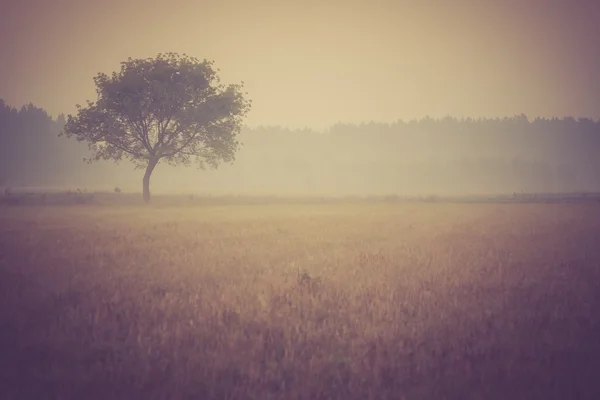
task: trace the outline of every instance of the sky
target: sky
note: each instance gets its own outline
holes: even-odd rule
[[[254,106],[246,121],[249,126],[278,125],[299,128],[325,129],[336,122],[394,121],[430,117],[502,117],[525,113],[529,118],[567,116],[600,118],[600,1],[570,0],[467,0],[445,1],[323,0],[317,1],[215,0],[207,1],[169,0],[0,0],[0,97],[15,107],[31,102],[53,114],[75,112],[75,105],[96,99],[93,77],[99,72],[112,73],[128,58],[148,58],[163,52],[177,52],[214,61],[223,83],[245,82],[245,89]]]

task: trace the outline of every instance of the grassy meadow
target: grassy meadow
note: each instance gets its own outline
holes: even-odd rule
[[[477,204],[354,202],[300,203],[263,204],[137,205],[5,205],[0,207],[0,399],[557,399],[600,399],[600,206],[593,204]]]

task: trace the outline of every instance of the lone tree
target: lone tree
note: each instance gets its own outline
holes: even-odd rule
[[[150,201],[150,176],[161,159],[169,165],[190,165],[193,159],[198,162],[199,168],[204,169],[207,165],[216,169],[221,162],[233,162],[239,145],[236,139],[240,131],[243,119],[251,108],[251,100],[246,100],[241,91],[244,83],[222,86],[212,61],[202,61],[184,54],[168,53],[145,59],[129,59],[121,64],[121,71],[110,76],[100,72],[94,79],[98,98],[96,102],[87,101],[87,107],[77,106],[77,116],[69,115],[62,135],[87,142],[93,156],[84,161],[111,160],[118,162],[124,158],[133,162],[136,169],[146,168],[143,180],[143,198],[146,203]]]

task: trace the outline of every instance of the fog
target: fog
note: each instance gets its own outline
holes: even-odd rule
[[[246,121],[251,127],[276,125],[324,130],[338,122],[361,124],[372,120],[391,123],[401,118],[406,121],[426,117],[509,117],[523,113],[531,117],[581,117],[600,118],[600,49],[596,42],[600,34],[600,3],[587,0],[549,1],[539,0],[433,0],[421,2],[404,0],[205,0],[201,1],[115,0],[23,0],[0,3],[0,97],[17,108],[30,101],[54,115],[74,113],[76,104],[95,99],[94,76],[99,72],[112,73],[127,57],[144,58],[171,51],[216,61],[223,83],[244,82],[254,106]]]
[[[325,130],[292,130],[280,127],[243,128],[238,138],[241,144],[233,163],[223,163],[216,169],[199,170],[196,165],[174,167],[160,163],[151,178],[152,194],[171,193],[204,195],[359,196],[388,195],[410,196],[451,195],[485,195],[546,192],[559,193],[600,191],[600,157],[600,121],[582,118],[529,119],[525,114],[508,118],[486,119],[427,118],[392,123],[336,124]],[[117,186],[125,192],[140,193],[143,171],[124,160],[118,164],[101,161],[88,164],[81,160],[90,156],[85,144],[58,136],[64,124],[64,118],[53,119],[41,109],[31,105],[18,110],[0,102],[0,121],[3,129],[0,146],[0,184],[9,187],[34,187],[61,190],[71,189],[111,191]]]
[[[526,122],[523,116],[496,122],[496,126],[506,132],[490,132],[494,122],[482,123],[478,130],[475,123],[463,122],[463,130],[473,125],[471,132],[461,132],[461,123],[454,120],[391,124],[337,125],[324,132],[305,130],[292,131],[279,128],[246,129],[241,136],[243,144],[233,165],[223,165],[217,170],[199,171],[165,166],[156,170],[153,183],[155,189],[196,192],[265,195],[407,195],[411,196],[444,195],[503,194],[517,192],[572,192],[600,190],[598,175],[600,168],[596,155],[600,149],[600,124],[590,121],[589,132],[579,132],[586,121],[579,124],[573,120],[555,121],[556,128],[548,121]],[[127,185],[136,188],[139,184],[139,175],[129,176]],[[563,131],[551,132],[562,125]]]
[[[214,171],[159,164],[151,178],[152,193],[271,195],[428,195],[598,191],[600,94],[599,4],[587,1],[481,1],[477,0],[412,2],[404,1],[215,1],[61,1],[24,0],[0,5],[0,119],[0,185],[15,187],[81,188],[140,192],[143,172],[127,162],[84,164],[86,145],[59,137],[65,115],[76,113],[75,105],[96,100],[93,78],[98,72],[113,73],[127,57],[144,58],[171,51],[214,60],[224,83],[244,82],[253,106],[240,137],[243,143],[232,165],[224,164]]]

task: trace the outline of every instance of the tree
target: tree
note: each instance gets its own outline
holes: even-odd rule
[[[244,83],[222,86],[212,61],[202,61],[184,54],[168,53],[145,59],[129,59],[121,64],[120,72],[115,72],[110,76],[100,72],[94,79],[98,98],[96,102],[87,101],[87,107],[77,106],[77,116],[68,115],[63,134],[87,142],[93,156],[85,161],[111,160],[118,162],[124,158],[129,159],[136,168],[146,168],[143,180],[143,200],[150,202],[149,182],[152,172],[161,160],[171,165],[189,165],[194,158],[202,170],[207,165],[216,169],[221,162],[233,162],[239,145],[237,139],[243,120],[251,106],[251,100],[246,100],[241,90]]]

